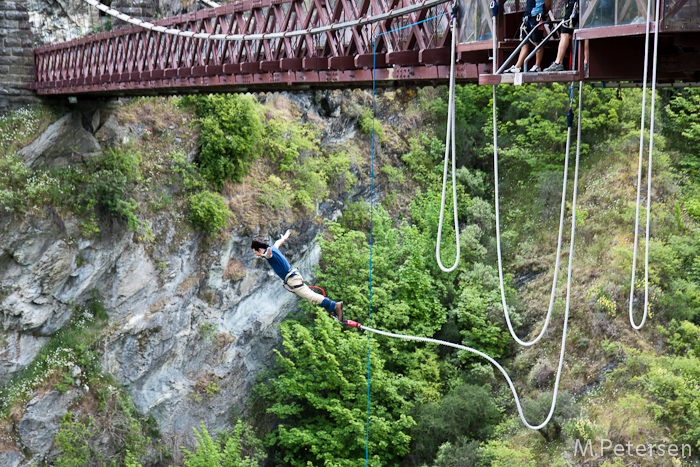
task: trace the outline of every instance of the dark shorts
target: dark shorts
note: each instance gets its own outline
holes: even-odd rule
[[[572,34],[574,30],[578,25],[578,14],[576,17],[572,19],[571,23],[566,23],[561,29],[561,34]],[[576,1],[567,1],[564,19],[567,19],[571,17]]]
[[[538,24],[535,18],[530,18],[526,24],[525,28],[521,29],[521,33],[520,40],[523,40],[530,31],[535,27],[537,28],[535,30],[529,38],[528,41],[533,44],[538,44],[543,40],[544,34],[544,27],[541,25],[537,26]]]

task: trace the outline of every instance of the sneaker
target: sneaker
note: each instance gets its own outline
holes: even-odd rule
[[[565,71],[563,64],[558,64],[560,63],[553,62],[549,67],[544,70],[546,72],[560,72]]]
[[[541,67],[534,65],[529,71],[529,72],[534,73],[538,73],[542,71]]]
[[[337,319],[341,322],[343,321],[343,317],[342,306],[343,302],[339,300],[334,308],[334,314]]]
[[[520,67],[512,66],[510,68],[504,71],[504,73],[519,73],[521,72],[521,68]]]

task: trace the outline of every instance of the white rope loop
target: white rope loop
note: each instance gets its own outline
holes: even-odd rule
[[[640,330],[647,320],[649,303],[648,297],[649,253],[650,226],[651,216],[651,192],[654,130],[655,108],[655,94],[658,63],[658,45],[660,0],[656,0],[655,23],[654,54],[652,68],[652,79],[651,102],[647,173],[647,191],[645,239],[645,286],[643,316],[638,326],[635,322],[633,310],[639,227],[639,216],[641,196],[642,167],[643,163],[643,147],[648,66],[649,44],[651,14],[651,0],[647,0],[647,14],[645,44],[645,54],[643,78],[642,112],[640,126],[640,141],[639,150],[636,205],[632,269],[631,276],[629,307],[629,318],[631,326],[636,330]]]
[[[452,26],[451,57],[448,105],[448,112],[446,138],[446,143],[444,167],[441,204],[437,236],[436,251],[436,257],[438,265],[443,272],[450,272],[456,269],[458,265],[460,257],[460,244],[457,205],[456,182],[456,165],[455,120],[455,60],[456,38],[457,34],[456,25],[456,18],[452,17]],[[456,242],[456,257],[454,263],[451,267],[447,268],[442,264],[440,252],[441,239],[445,205],[448,165],[450,149],[452,153],[452,184],[454,225]]]
[[[495,205],[497,255],[499,278],[499,285],[503,310],[509,332],[515,341],[522,346],[531,346],[538,342],[544,335],[551,319],[555,298],[561,254],[563,235],[566,202],[568,163],[570,150],[571,128],[567,128],[566,154],[564,167],[558,238],[555,265],[549,304],[544,324],[539,334],[533,339],[529,341],[524,341],[517,336],[512,324],[505,295],[503,273],[500,232],[500,219],[498,169],[497,126],[496,99],[496,85],[493,85],[493,119],[494,165]]]

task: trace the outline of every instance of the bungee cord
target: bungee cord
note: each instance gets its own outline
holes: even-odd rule
[[[436,251],[436,257],[438,265],[443,272],[450,272],[456,269],[458,265],[460,257],[460,244],[457,205],[456,182],[456,164],[455,109],[455,70],[456,26],[456,19],[453,14],[452,23],[452,31],[451,50],[450,73],[448,100],[448,110],[444,167],[441,204],[437,236]],[[452,153],[452,191],[454,224],[456,243],[456,255],[454,263],[451,267],[447,268],[442,264],[440,252],[441,238],[445,205],[448,164],[450,149]]]
[[[644,326],[648,313],[648,283],[649,261],[649,246],[651,211],[651,191],[653,151],[655,108],[655,93],[658,62],[659,12],[660,0],[656,0],[655,23],[654,54],[652,68],[652,82],[649,141],[648,147],[646,212],[645,245],[645,284],[644,303],[642,319],[638,326],[635,322],[633,310],[639,229],[639,213],[640,209],[644,137],[645,109],[647,90],[647,83],[650,27],[651,0],[647,0],[647,11],[645,45],[645,53],[643,77],[642,106],[638,168],[634,237],[633,254],[630,289],[629,310],[629,318],[631,326],[636,330],[640,330]]]

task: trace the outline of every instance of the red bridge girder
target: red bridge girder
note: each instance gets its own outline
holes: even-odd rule
[[[355,26],[341,30],[282,38],[241,41],[219,41],[170,35],[138,27],[131,27],[94,35],[64,43],[41,47],[35,50],[36,82],[29,86],[44,95],[76,94],[158,94],[195,92],[201,89],[214,91],[306,89],[312,87],[354,87],[372,84],[372,65],[376,62],[375,80],[390,83],[400,81],[404,84],[444,84],[449,78],[449,47],[452,34],[448,15],[413,24],[449,11],[452,5],[447,3],[373,24],[374,38],[370,26]],[[198,33],[227,34],[254,34],[304,30],[373,16],[407,6],[407,0],[245,0],[235,3],[156,21],[154,25]],[[456,79],[477,81],[478,74],[490,71],[490,65],[462,64],[458,53]],[[373,55],[375,36],[377,56]]]

